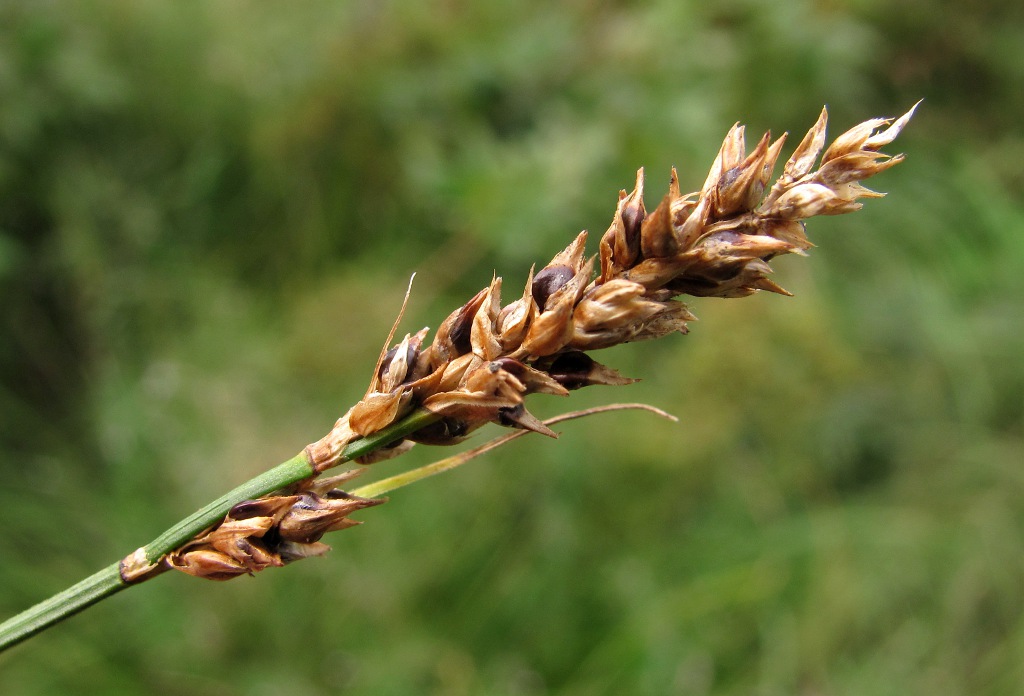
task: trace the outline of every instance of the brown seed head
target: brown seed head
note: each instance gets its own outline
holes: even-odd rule
[[[394,327],[382,351],[365,397],[343,416],[328,435],[305,450],[318,473],[338,463],[347,443],[386,428],[418,407],[433,411],[439,418],[430,425],[361,460],[365,463],[403,452],[415,443],[452,444],[488,422],[555,435],[526,409],[524,398],[531,393],[560,394],[588,385],[622,385],[634,381],[593,360],[585,351],[687,331],[694,317],[677,295],[738,298],[760,291],[790,294],[770,279],[770,261],[785,254],[804,254],[813,246],[806,237],[804,219],[859,210],[862,199],[880,196],[860,182],[901,162],[903,155],[889,156],[878,151],[897,136],[913,115],[913,108],[897,120],[871,119],[848,130],[825,150],[827,113],[825,109],[783,166],[782,175],[768,188],[786,136],[773,141],[767,132],[747,154],[744,127],[738,123],[729,130],[700,190],[683,195],[673,168],[667,193],[649,216],[644,205],[644,172],[639,169],[632,192],[620,192],[612,222],[600,241],[598,257],[587,258],[585,230],[534,275],[532,268],[522,295],[504,308],[501,303],[500,277],[443,320],[431,344],[425,348],[426,328],[391,345]],[[323,552],[322,534],[353,525],[348,513],[381,501],[360,499],[309,483],[292,491],[237,505],[223,522],[168,556],[168,564],[194,575],[224,579]],[[137,558],[125,566],[131,573],[150,571]]]

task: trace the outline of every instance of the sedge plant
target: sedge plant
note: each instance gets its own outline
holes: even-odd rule
[[[748,154],[743,125],[732,126],[700,190],[683,195],[676,171],[672,170],[667,192],[650,212],[644,202],[645,177],[640,169],[632,192],[621,191],[611,225],[599,239],[597,255],[587,256],[585,230],[539,270],[532,268],[517,299],[503,305],[500,276],[443,321],[428,344],[426,327],[392,344],[401,313],[383,347],[364,397],[339,418],[329,433],[286,461],[235,488],[180,521],[149,543],[77,584],[0,624],[0,652],[113,594],[171,570],[210,580],[226,580],[325,553],[324,534],[359,524],[350,514],[386,501],[379,495],[461,464],[520,435],[533,432],[555,437],[552,424],[615,408],[654,408],[624,403],[539,421],[526,407],[526,397],[535,392],[563,396],[588,385],[625,385],[633,381],[590,356],[599,348],[686,332],[693,316],[678,296],[744,297],[760,291],[790,294],[770,278],[772,258],[787,254],[805,255],[811,247],[803,222],[812,216],[851,213],[863,206],[859,199],[882,196],[859,183],[903,160],[881,152],[910,121],[914,108],[897,119],[871,119],[851,128],[825,147],[826,109],[797,146],[774,183],[771,179],[786,139],[765,134]],[[488,422],[517,430],[478,448],[347,492],[340,488],[374,462],[400,455],[417,443],[440,445],[456,444]],[[348,462],[356,466],[329,476],[327,472]]]

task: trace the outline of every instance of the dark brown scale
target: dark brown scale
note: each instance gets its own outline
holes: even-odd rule
[[[707,270],[704,275],[685,274],[678,277],[664,287],[676,295],[686,294],[698,297],[718,296],[724,285],[737,278],[743,271],[745,264],[744,260],[736,260],[735,262],[715,268]]]
[[[503,407],[498,409],[498,423],[503,426],[508,427],[518,427],[519,418],[525,413],[525,404],[519,404],[513,407]]]
[[[735,182],[739,177],[743,170],[742,166],[739,165],[726,171],[721,177],[718,184],[719,191],[722,191]]]
[[[686,294],[698,297],[713,296],[720,288],[721,284],[732,278],[719,278],[713,279],[692,275],[688,275],[675,279],[665,287],[676,295]],[[732,277],[737,276],[743,267],[736,267],[735,272],[730,273]]]
[[[246,500],[235,505],[229,510],[228,515],[233,519],[238,520],[247,519],[253,517],[264,515],[265,505],[261,501],[255,500]]]
[[[453,346],[460,356],[472,352],[471,336],[473,317],[479,307],[478,303],[472,307],[470,312],[468,307],[464,307],[457,320],[449,333],[449,338]]]
[[[468,422],[450,418],[445,418],[436,422],[423,427],[411,435],[407,439],[424,444],[448,444],[466,435],[469,429]]]
[[[575,271],[568,266],[562,265],[544,267],[534,278],[532,285],[532,291],[533,297],[538,306],[543,310],[549,297],[567,284],[575,275]]]
[[[588,378],[594,365],[595,361],[583,352],[574,351],[558,354],[544,364],[539,363],[535,366],[545,372],[567,389],[572,390],[581,388],[590,384]]]
[[[526,366],[517,360],[507,357],[501,357],[489,364],[496,370],[499,369],[509,373],[518,379],[522,379],[526,374]]]
[[[380,370],[378,374],[379,379],[383,380],[388,373],[401,344],[400,344],[387,351],[382,362]],[[408,376],[412,372],[419,354],[419,351],[410,343],[407,347],[406,357],[407,371],[407,377],[404,381],[406,382],[411,381]]]
[[[640,205],[626,205],[622,212],[622,218],[627,246],[632,250],[639,241],[642,224],[646,216],[646,212],[641,201]]]

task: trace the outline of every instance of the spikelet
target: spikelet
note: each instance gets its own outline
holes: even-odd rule
[[[611,223],[600,239],[598,258],[585,257],[586,231],[579,234],[568,247],[530,277],[523,295],[502,308],[500,277],[444,320],[430,345],[420,350],[425,333],[407,339],[382,356],[380,371],[413,377],[388,381],[389,390],[375,391],[351,410],[348,423],[358,435],[368,435],[422,406],[443,415],[441,422],[409,436],[408,440],[436,444],[456,442],[488,421],[513,427],[530,427],[530,417],[508,418],[508,412],[525,413],[524,398],[534,392],[560,393],[550,384],[622,383],[623,377],[596,362],[588,365],[588,376],[560,377],[560,357],[634,341],[687,332],[687,324],[695,318],[677,296],[744,297],[759,291],[791,294],[770,279],[770,260],[786,253],[804,254],[810,247],[803,221],[811,216],[847,213],[861,208],[859,198],[880,196],[858,183],[903,161],[878,151],[896,137],[910,119],[917,105],[897,120],[871,119],[850,129],[824,151],[827,114],[825,109],[785,163],[780,177],[768,188],[787,135],[774,140],[767,132],[748,154],[742,124],[730,128],[700,191],[683,195],[673,168],[668,192],[650,214],[644,204],[645,171],[639,169],[632,192],[621,191]],[[329,459],[317,463],[321,470],[333,465]]]
[[[270,567],[279,567],[295,560],[324,554],[330,547],[318,541],[326,533],[361,524],[347,516],[354,511],[383,503],[385,499],[367,499],[345,493],[333,487],[361,473],[358,469],[302,486],[293,494],[271,496],[242,502],[234,506],[223,521],[168,555],[163,561],[170,567],[194,576],[214,580],[227,580],[240,575],[251,574]]]
[[[621,191],[611,224],[600,239],[597,257],[585,257],[586,231],[535,273],[532,268],[521,297],[502,307],[500,277],[441,322],[432,342],[425,346],[427,328],[389,347],[398,321],[381,353],[365,397],[341,417],[328,435],[305,449],[316,473],[338,465],[345,445],[389,426],[419,407],[435,412],[439,420],[360,460],[364,464],[400,454],[416,443],[452,444],[487,423],[557,435],[526,410],[525,397],[534,393],[561,395],[590,384],[621,385],[635,381],[594,360],[586,351],[688,331],[687,324],[695,318],[678,296],[742,297],[761,291],[790,294],[769,278],[771,259],[788,253],[803,254],[810,248],[803,221],[811,216],[849,213],[862,207],[859,199],[880,196],[859,183],[903,160],[880,152],[907,124],[917,105],[897,120],[871,119],[850,129],[825,149],[826,109],[783,166],[782,175],[768,188],[787,135],[773,141],[767,132],[747,154],[743,125],[730,128],[700,191],[681,195],[676,170],[671,172],[668,192],[650,214],[644,205],[644,169],[639,169],[632,192]],[[349,513],[384,501],[355,498],[332,487],[355,474],[350,473],[235,506],[224,521],[166,557],[169,566],[197,576],[223,580],[326,551],[318,539],[326,532],[354,525]]]

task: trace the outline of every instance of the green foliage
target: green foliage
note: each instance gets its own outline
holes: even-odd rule
[[[434,325],[498,271],[512,289],[583,227],[602,232],[637,166],[647,166],[653,204],[660,174],[678,165],[684,188],[698,188],[729,124],[803,133],[827,102],[834,133],[866,117],[898,114],[923,95],[927,101],[893,149],[909,159],[873,184],[893,194],[850,217],[811,222],[812,258],[781,260],[777,278],[798,297],[694,302],[700,320],[688,337],[609,350],[605,359],[643,384],[574,395],[572,406],[641,399],[680,415],[680,426],[635,413],[566,424],[559,442],[524,439],[474,465],[397,492],[390,504],[361,514],[368,525],[333,537],[329,556],[220,586],[172,575],[113,598],[0,658],[3,694],[728,694],[1002,694],[1024,683],[1024,507],[1024,321],[1024,223],[1020,5],[991,1],[941,10],[930,3],[695,2],[272,3],[86,0],[5,3],[0,10],[0,394],[0,613],[10,615],[129,552],[190,511],[318,438],[363,388],[411,273],[419,271],[405,329]],[[447,453],[423,448],[376,469],[384,475]],[[541,397],[537,412],[563,411],[567,403]]]

